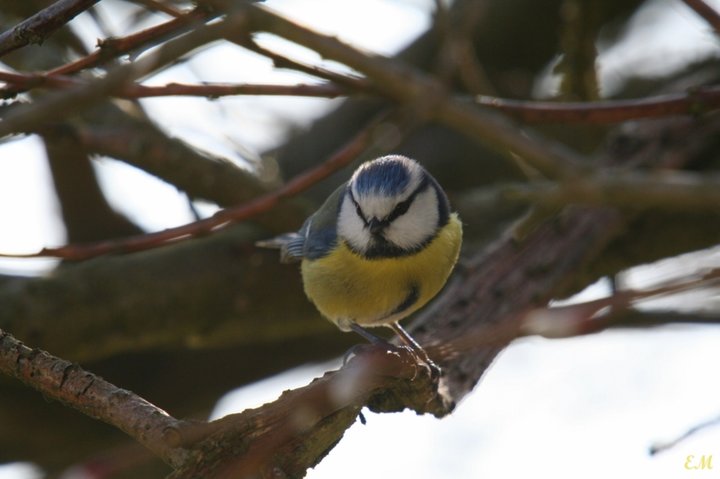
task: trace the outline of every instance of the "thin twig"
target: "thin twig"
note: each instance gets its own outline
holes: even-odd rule
[[[98,49],[86,56],[43,73],[37,76],[50,77],[74,73],[97,66],[110,60],[114,59],[143,47],[147,48],[167,39],[184,33],[193,27],[218,15],[201,8],[196,8],[185,15],[121,38],[108,38],[98,42]],[[8,98],[26,90],[22,88],[13,87],[0,90],[0,97]]]
[[[717,35],[720,35],[720,14],[703,0],[683,0],[685,4],[691,8],[711,25]]]
[[[435,9],[435,28],[443,40],[437,61],[438,65],[438,75],[445,84],[450,84],[452,79],[456,77],[463,86],[467,92],[474,94],[493,94],[495,90],[484,69],[480,63],[473,42],[474,33],[484,16],[488,5],[484,2],[468,2],[458,5],[459,10],[453,18],[457,19],[453,22],[449,11],[442,1],[437,0]]]
[[[560,144],[520,130],[505,118],[480,109],[473,105],[452,97],[442,84],[430,76],[398,61],[377,55],[368,55],[333,37],[320,34],[261,6],[253,5],[247,9],[251,16],[252,28],[272,33],[311,49],[325,57],[342,63],[366,75],[378,91],[401,104],[416,107],[428,120],[435,120],[481,141],[488,146],[510,157],[517,155],[548,177],[572,177],[586,172],[591,167],[578,156]]]
[[[695,425],[679,436],[669,441],[653,444],[649,449],[650,455],[654,455],[672,448],[681,442],[704,429],[711,427],[717,427],[720,423],[720,416]]]
[[[504,112],[524,122],[543,123],[553,122],[562,123],[615,123],[627,120],[675,115],[694,115],[720,108],[720,86],[698,88],[686,93],[677,93],[639,99],[591,102],[555,102],[527,101],[481,96],[475,98],[476,104]]]
[[[656,319],[652,319],[653,313],[649,313],[641,319],[633,310],[633,306],[640,302],[666,297],[701,288],[717,287],[720,277],[720,268],[707,270],[699,274],[662,283],[645,289],[620,291],[610,296],[590,301],[562,306],[534,309],[522,314],[522,332],[529,335],[535,334],[550,338],[561,338],[596,333],[612,327],[645,327],[673,322],[711,323],[717,321],[715,317],[698,315],[658,313]]]
[[[72,73],[97,66],[109,60],[131,52],[141,47],[149,47],[155,45],[161,41],[181,34],[202,23],[215,17],[216,13],[209,12],[201,8],[196,8],[185,15],[121,38],[108,38],[98,42],[98,49],[89,55],[70,63],[57,67],[45,73],[49,76]]]
[[[153,11],[157,11],[165,13],[173,17],[181,17],[184,13],[169,5],[164,4],[160,1],[154,0],[127,0],[129,1],[143,6],[149,10]]]
[[[720,176],[685,172],[667,172],[663,174],[654,174],[650,172],[614,172],[591,176],[571,182],[535,182],[494,187],[500,197],[507,200],[540,204],[546,207],[556,208],[572,204],[601,205],[614,206],[625,210],[636,211],[646,209],[662,209],[668,211],[717,211],[720,207]]]
[[[171,83],[160,86],[148,86],[135,83],[123,86],[116,91],[111,93],[113,97],[131,99],[166,96],[199,96],[213,98],[225,96],[248,95],[276,95],[299,96],[333,98],[349,95],[351,90],[343,86],[328,82],[323,84],[298,84],[294,85],[213,83],[193,84]],[[27,90],[40,87],[62,89],[80,86],[90,83],[78,78],[63,75],[23,74],[0,71],[0,81]]]
[[[111,240],[85,244],[69,245],[53,248],[46,248],[37,253],[13,255],[0,253],[0,257],[30,258],[37,257],[57,257],[69,260],[82,260],[110,253],[124,253],[145,250],[160,247],[170,243],[208,233],[267,211],[284,199],[297,195],[354,160],[364,151],[375,144],[381,144],[383,139],[377,137],[378,127],[388,120],[389,114],[382,114],[363,129],[353,138],[326,161],[315,167],[295,177],[279,189],[237,207],[225,209],[208,218],[154,233],[115,240]]]
[[[15,105],[6,112],[0,126],[0,137],[12,134],[34,131],[55,121],[67,119],[69,114],[82,111],[96,104],[99,99],[110,96],[131,82],[163,68],[195,48],[221,38],[230,33],[244,28],[246,17],[242,12],[227,17],[223,22],[202,26],[183,36],[167,42],[151,54],[132,63],[115,67],[105,77],[63,91],[53,92],[38,99],[34,103]]]
[[[343,85],[355,91],[365,92],[373,90],[371,84],[365,79],[357,76],[342,74],[329,69],[314,65],[308,65],[280,54],[271,50],[261,46],[251,38],[247,36],[236,36],[227,39],[240,46],[271,59],[276,68],[285,68],[295,70],[303,73],[330,81],[339,85]]]
[[[614,123],[635,119],[662,117],[676,115],[697,115],[720,108],[720,86],[697,87],[691,91],[630,100],[610,100],[595,102],[559,102],[514,100],[488,96],[476,96],[475,104],[503,112],[525,122],[536,123],[578,123],[591,124]],[[231,95],[282,95],[324,97],[332,98],[347,95],[352,91],[369,91],[369,85],[361,79],[344,77],[340,84],[330,82],[316,85],[208,84],[197,85],[173,83],[162,86],[128,85],[115,96],[126,98],[138,98],[156,96],[182,95],[216,97]],[[0,71],[0,80],[23,90],[42,87],[47,88],[65,88],[82,84],[82,80],[62,75],[28,74]],[[317,75],[327,76],[327,70],[322,73],[312,70]]]
[[[341,96],[346,96],[351,93],[347,88],[333,83],[317,84],[278,85],[266,84],[203,84],[197,85],[189,84],[172,83],[161,86],[129,85],[119,93],[124,98],[142,98],[164,96],[200,96],[214,98],[225,96],[246,95],[262,95],[335,98]]]
[[[48,36],[71,20],[76,16],[99,2],[101,0],[59,0],[4,33],[0,34],[0,56],[4,55],[32,43],[42,43]]]

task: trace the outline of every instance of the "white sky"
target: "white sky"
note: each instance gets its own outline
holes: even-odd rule
[[[327,458],[307,476],[313,479],[334,478],[396,477],[469,479],[549,476],[561,478],[653,477],[657,479],[710,477],[709,471],[687,471],[682,468],[687,454],[716,454],[715,462],[720,461],[720,428],[711,429],[656,457],[647,456],[647,448],[655,441],[671,439],[693,425],[720,414],[720,390],[712,366],[720,363],[720,329],[712,327],[683,327],[630,332],[616,331],[566,340],[525,339],[506,349],[473,394],[449,417],[443,420],[406,414],[369,415],[367,426],[355,425]],[[248,97],[211,102],[201,99],[152,99],[143,103],[166,129],[199,146],[242,161],[236,146],[259,152],[281,138],[278,115],[299,126],[333,104],[322,100]],[[0,144],[0,220],[0,252],[30,252],[62,243],[63,234],[40,145],[34,138]],[[634,21],[637,28],[624,43],[602,54],[600,69],[605,91],[612,91],[615,82],[630,67],[652,76],[708,51],[718,51],[718,44],[710,29],[679,1],[656,0]],[[370,50],[390,54],[428,26],[428,7],[433,1],[343,0],[269,0],[266,4],[316,28]],[[173,226],[190,220],[185,200],[175,190],[117,162],[108,161],[97,168],[111,201],[149,230]],[[168,70],[151,82],[181,81],[304,82],[298,74],[273,72],[268,61],[225,47],[206,50],[188,65]],[[217,414],[272,400],[282,391],[322,373],[329,365],[305,367],[243,389],[221,401]],[[0,273],[43,271],[48,263],[1,260]],[[28,479],[36,474],[21,466],[0,466],[0,479]],[[627,281],[646,283],[665,273],[663,268],[635,271]],[[707,266],[706,260],[720,262],[717,250],[703,257],[681,258],[679,265]],[[601,285],[589,295],[603,294]],[[307,55],[302,50],[293,50],[293,55]],[[720,8],[720,0],[709,2]],[[703,300],[718,302],[718,297]]]

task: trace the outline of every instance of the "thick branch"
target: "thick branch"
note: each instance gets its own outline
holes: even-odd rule
[[[88,415],[112,425],[123,431],[148,448],[171,465],[180,465],[184,459],[184,452],[166,446],[166,435],[168,430],[178,429],[182,424],[160,409],[129,391],[119,388],[97,376],[83,370],[77,365],[51,355],[44,351],[27,347],[4,331],[0,329],[0,371],[16,378],[40,392],[47,398],[59,401]]]
[[[389,350],[383,345],[363,347],[361,352],[340,370],[327,373],[307,386],[286,392],[275,401],[258,408],[231,415],[209,424],[193,426],[180,430],[182,446],[194,445],[193,452],[199,460],[189,461],[171,477],[177,479],[204,477],[213,478],[278,477],[302,477],[308,468],[317,464],[342,437],[345,431],[355,420],[361,408],[366,405],[378,412],[400,411],[408,407],[420,413],[431,413],[439,417],[447,414],[454,405],[437,392],[437,383],[429,377],[428,370],[418,367],[414,356],[405,349]],[[228,457],[227,450],[243,451]]]
[[[252,173],[240,167],[232,160],[200,149],[186,143],[182,139],[169,136],[145,117],[135,111],[128,111],[128,107],[120,108],[112,102],[104,102],[86,113],[79,120],[67,125],[85,149],[93,153],[121,160],[163,180],[183,191],[191,198],[207,200],[224,207],[239,205],[268,192],[271,186]],[[271,231],[286,231],[289,225],[294,226],[307,212],[305,208],[285,202],[282,208],[276,208],[271,215],[258,215],[252,220]]]
[[[279,263],[275,251],[257,251],[251,244],[260,232],[246,228],[231,228],[205,238],[145,253],[122,256],[110,256],[67,266],[44,278],[18,278],[0,289],[0,328],[11,332],[18,338],[68,359],[86,362],[132,351],[178,349],[191,345],[196,348],[254,344],[264,341],[281,342],[321,334],[332,326],[321,320],[304,297],[296,269]],[[283,303],[276,300],[278,285],[282,285]]]
[[[121,214],[113,210],[103,195],[92,167],[88,152],[71,132],[64,128],[45,131],[42,136],[50,169],[62,216],[68,242],[79,242],[96,241],[139,234],[143,231]]]

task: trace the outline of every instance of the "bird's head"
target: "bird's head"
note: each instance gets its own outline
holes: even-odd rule
[[[356,253],[371,258],[393,257],[411,254],[421,249],[433,239],[438,230],[448,222],[448,202],[444,192],[432,176],[417,162],[400,155],[389,155],[363,164],[356,170],[348,184],[340,207],[338,219],[338,234]]]

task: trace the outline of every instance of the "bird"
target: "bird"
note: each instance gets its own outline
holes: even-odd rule
[[[421,346],[402,327],[399,322],[424,306],[442,289],[458,260],[462,242],[462,224],[457,214],[451,211],[447,195],[433,176],[418,162],[402,155],[388,155],[360,164],[348,181],[337,188],[313,215],[309,216],[298,231],[257,242],[259,247],[280,249],[281,262],[299,262],[305,294],[324,317],[336,324],[343,331],[354,331],[373,343],[386,342],[367,328],[389,326],[431,369],[439,370]]]

